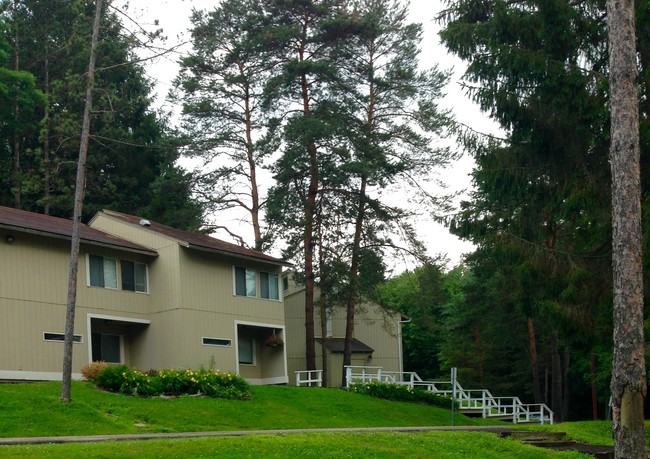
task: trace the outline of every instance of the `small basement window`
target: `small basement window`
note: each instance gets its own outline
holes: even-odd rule
[[[43,336],[44,341],[51,341],[64,342],[66,336],[62,333],[45,332],[44,331]],[[74,335],[73,338],[73,342],[76,343],[82,343],[83,339],[82,335]]]
[[[228,339],[223,339],[207,337],[203,337],[202,340],[202,344],[204,345],[217,346],[227,347],[231,347],[232,343],[232,340]]]

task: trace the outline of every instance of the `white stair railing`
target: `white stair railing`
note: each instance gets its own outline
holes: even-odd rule
[[[307,370],[305,371],[295,371],[296,379],[296,386],[301,387],[299,386],[318,387],[322,387],[322,370]]]
[[[405,372],[383,371],[381,367],[346,366],[346,387],[353,383],[364,383],[373,381],[387,383],[403,384],[415,388],[420,388],[438,395],[450,397],[455,392],[456,401],[461,412],[478,412],[485,418],[509,419],[514,423],[538,422],[542,424],[553,424],[553,413],[546,404],[523,404],[518,397],[494,397],[487,389],[476,389],[466,390],[455,380],[455,391],[451,380],[435,380],[429,381],[423,380],[414,372]]]

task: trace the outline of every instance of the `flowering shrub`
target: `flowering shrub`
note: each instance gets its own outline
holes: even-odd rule
[[[180,370],[170,369],[157,371],[151,370],[145,373],[125,366],[106,367],[100,372],[95,380],[97,386],[107,390],[128,395],[153,396],[158,395],[203,395],[211,397],[234,399],[250,399],[250,393],[248,384],[242,377],[228,373],[210,370]]]
[[[95,361],[81,367],[81,372],[82,376],[87,380],[94,381],[99,373],[104,369],[108,367],[108,363],[101,361]]]
[[[452,402],[450,398],[432,393],[422,389],[414,389],[410,386],[390,383],[371,382],[367,383],[354,383],[349,386],[349,390],[353,392],[389,400],[400,401],[407,401],[428,404],[448,409],[451,409]]]

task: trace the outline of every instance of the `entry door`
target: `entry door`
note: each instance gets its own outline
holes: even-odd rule
[[[121,363],[121,336],[119,335],[104,334],[98,333],[92,333],[92,361],[103,361],[109,363]]]

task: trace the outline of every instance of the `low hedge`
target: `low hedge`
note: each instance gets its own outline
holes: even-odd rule
[[[157,371],[151,370],[145,372],[123,365],[119,366],[109,366],[99,371],[94,380],[95,385],[106,390],[127,395],[142,396],[152,396],[167,395],[171,396],[188,395],[202,395],[210,397],[232,399],[250,399],[250,392],[248,383],[241,377],[233,374],[210,370],[181,370],[169,369]]]
[[[367,383],[354,383],[349,386],[349,390],[356,393],[394,401],[406,401],[427,404],[447,409],[451,409],[452,405],[452,400],[448,397],[438,395],[423,389],[415,388],[405,385],[390,383],[371,382]]]

